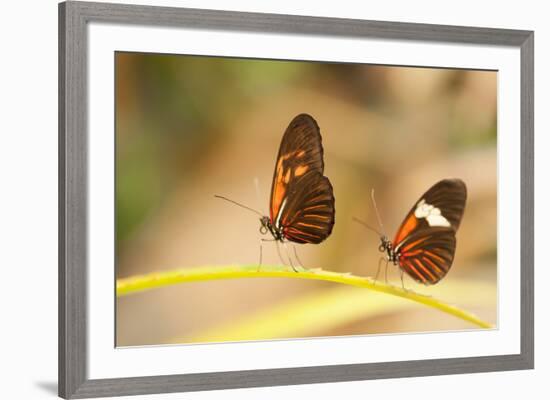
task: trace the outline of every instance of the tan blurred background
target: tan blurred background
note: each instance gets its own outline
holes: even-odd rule
[[[298,245],[298,252],[305,266],[370,276],[377,272],[379,237],[352,221],[353,215],[376,225],[369,195],[373,187],[385,228],[391,238],[413,203],[437,180],[448,177],[463,178],[469,190],[466,211],[457,238],[456,258],[450,272],[439,284],[427,288],[405,277],[405,287],[465,308],[492,323],[496,323],[496,144],[497,72],[341,64],[233,59],[209,57],[116,53],[116,174],[117,278],[176,268],[236,263],[251,264],[259,262],[259,222],[256,215],[213,197],[218,193],[255,208],[268,215],[268,203],[275,159],[284,130],[295,115],[309,112],[320,126],[325,152],[325,173],[333,184],[336,203],[336,222],[332,235],[320,245]],[[117,346],[236,340],[470,329],[476,327],[421,305],[364,290],[310,280],[260,278],[183,284],[117,299]],[[273,242],[264,244],[263,264],[280,264]],[[400,286],[398,267],[388,266],[389,281]],[[253,180],[259,181],[259,195]]]

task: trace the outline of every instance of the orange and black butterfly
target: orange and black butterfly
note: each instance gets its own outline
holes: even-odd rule
[[[335,213],[333,189],[329,179],[323,175],[324,169],[322,140],[319,127],[313,117],[307,114],[300,114],[291,121],[283,136],[276,161],[271,190],[269,216],[265,216],[252,209],[261,216],[260,233],[265,234],[269,231],[274,239],[279,242],[289,241],[302,244],[307,243],[317,244],[323,241],[331,234],[335,219]],[[232,202],[237,203],[221,196],[215,196]]]
[[[405,218],[392,241],[385,235],[379,233],[381,242],[379,248],[380,252],[385,252],[387,261],[397,265],[415,281],[428,285],[436,284],[447,274],[453,262],[456,245],[456,233],[459,227],[464,212],[467,193],[466,184],[461,179],[446,179],[440,181],[431,187],[414,205]]]

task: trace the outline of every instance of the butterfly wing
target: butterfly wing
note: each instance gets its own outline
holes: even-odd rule
[[[315,120],[310,116],[306,114],[300,114],[291,121],[283,136],[280,146],[273,177],[270,206],[270,216],[273,224],[276,220],[282,203],[287,194],[289,182],[293,179],[302,176],[307,172],[316,171],[322,175],[324,167],[323,158],[323,149],[321,143],[321,137],[319,128]]]
[[[288,189],[288,194],[284,201],[283,206],[280,213],[281,217],[279,221],[276,221],[276,226],[281,229],[285,238],[296,243],[311,243],[316,244],[322,242],[331,234],[334,223],[335,214],[333,190],[329,179],[316,171],[311,171],[296,179],[290,182]]]
[[[425,284],[434,284],[438,282],[447,274],[453,262],[456,244],[455,231],[449,227],[434,227],[432,228],[419,230],[406,237],[403,241],[399,243],[395,250],[399,255],[398,261],[401,268],[410,276],[418,282]]]
[[[430,188],[415,204],[409,212],[398,230],[393,242],[394,247],[412,233],[417,230],[428,229],[432,227],[450,227],[455,233],[460,224],[464,210],[467,195],[466,186],[462,180],[458,179],[446,179],[440,181]]]
[[[393,242],[393,248],[396,254],[399,254],[399,263],[403,270],[416,280],[426,284],[435,284],[448,272],[453,261],[456,244],[455,234],[460,224],[464,210],[467,194],[466,186],[461,179],[445,179],[437,183],[421,196],[409,212],[398,230]]]
[[[324,164],[320,130],[315,120],[307,114],[300,114],[291,121],[283,136],[276,162],[271,192],[270,213],[271,222],[277,230],[282,230],[284,236],[289,240],[300,243],[318,243],[325,239],[331,233],[334,222],[334,200],[332,186],[327,178],[323,176]]]

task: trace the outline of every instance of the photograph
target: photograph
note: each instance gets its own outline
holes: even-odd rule
[[[438,333],[498,328],[497,279],[497,91],[498,71],[294,60],[233,58],[219,56],[126,52],[114,53],[115,149],[115,347],[277,340],[375,335]]]

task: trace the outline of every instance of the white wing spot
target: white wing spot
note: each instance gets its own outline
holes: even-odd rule
[[[416,209],[414,213],[415,217],[419,219],[421,218],[425,218],[429,226],[432,227],[436,226],[443,227],[450,227],[451,225],[445,217],[441,215],[441,209],[437,208],[432,205],[426,203],[423,198],[417,205]]]

